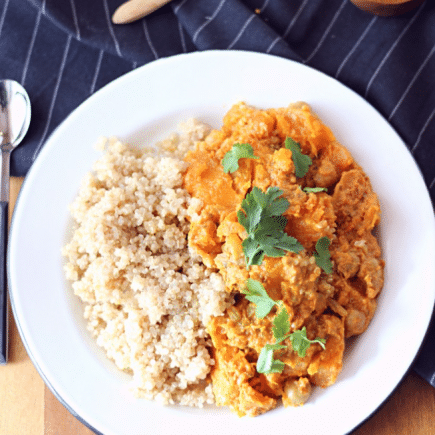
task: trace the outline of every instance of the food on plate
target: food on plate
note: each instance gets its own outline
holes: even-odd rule
[[[182,185],[182,174],[187,165],[180,158],[195,141],[203,138],[208,131],[204,125],[193,121],[186,124],[181,136],[173,136],[163,142],[159,153],[143,152],[129,147],[117,140],[104,140],[100,145],[107,150],[84,180],[77,197],[71,207],[71,212],[76,224],[71,239],[63,251],[67,261],[65,266],[67,278],[73,281],[72,288],[84,303],[84,313],[88,328],[109,357],[120,369],[132,374],[134,390],[139,397],[157,400],[165,404],[178,403],[197,407],[214,401],[207,377],[213,362],[210,352],[211,343],[205,327],[212,316],[219,316],[229,304],[231,297],[225,290],[222,278],[215,270],[205,267],[199,257],[189,253],[187,244],[189,206],[192,200]]]
[[[64,249],[67,276],[76,294],[82,299],[89,330],[119,368],[132,374],[137,396],[198,407],[210,402],[229,407],[238,416],[256,416],[275,408],[280,401],[286,406],[301,406],[308,400],[313,386],[327,387],[333,384],[341,370],[346,338],[361,334],[366,330],[376,310],[376,300],[383,286],[384,263],[379,245],[373,231],[380,221],[380,204],[366,174],[306,103],[295,103],[286,108],[260,110],[239,102],[225,115],[221,129],[209,131],[205,125],[193,120],[185,124],[181,135],[173,134],[153,151],[133,149],[116,140],[104,141],[106,152],[85,180],[71,209],[76,225],[70,241]]]
[[[185,188],[199,202],[189,233],[189,245],[200,255],[207,266],[221,274],[228,292],[235,295],[235,303],[221,316],[212,318],[207,328],[213,342],[213,356],[216,362],[211,373],[216,404],[228,406],[237,414],[255,416],[274,408],[281,397],[285,406],[299,406],[307,400],[312,386],[328,387],[335,382],[341,369],[346,338],[363,333],[373,316],[376,308],[376,299],[383,285],[383,262],[379,245],[372,231],[380,221],[380,204],[367,176],[349,153],[304,102],[280,109],[260,110],[241,104],[235,105],[226,115],[221,129],[213,131],[185,156],[189,166],[184,176]]]

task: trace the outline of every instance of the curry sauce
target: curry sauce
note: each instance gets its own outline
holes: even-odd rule
[[[380,221],[380,204],[367,176],[348,151],[338,142],[329,128],[323,124],[306,103],[298,103],[285,108],[260,110],[241,103],[232,107],[225,117],[221,129],[213,131],[184,158],[189,165],[184,177],[184,186],[195,201],[195,213],[189,232],[189,246],[200,255],[207,266],[218,270],[224,279],[226,290],[234,295],[234,304],[221,316],[213,318],[206,328],[213,341],[214,366],[211,375],[216,404],[228,407],[239,416],[256,416],[276,407],[279,400],[286,406],[301,406],[309,397],[312,386],[328,387],[334,383],[341,370],[346,338],[364,333],[375,313],[377,296],[382,288],[384,264],[378,242],[372,232]],[[280,258],[265,257],[261,264],[247,268],[241,244],[248,234],[238,220],[237,213],[245,196],[256,186],[265,192],[271,186],[279,187],[290,205],[284,215],[287,220],[285,232],[299,241],[303,248],[300,253],[289,252]],[[255,305],[247,300],[243,293],[248,278],[260,281],[271,298],[282,302],[287,310],[292,332],[305,327],[309,340],[318,337],[326,339],[325,350],[318,344],[311,344],[303,358],[297,355],[288,339],[285,348],[275,353],[286,366],[281,373],[261,374],[256,369],[259,353],[266,344],[273,342],[272,326],[273,312],[261,319],[255,316]],[[246,143],[252,146],[256,159],[239,159],[239,169],[232,173],[224,173],[222,159],[235,143]],[[296,178],[292,152],[283,145],[288,136],[299,144],[303,154],[310,156],[312,163],[303,178]],[[333,272],[327,275],[316,263],[313,254],[317,240],[328,236]],[[322,187],[324,191],[306,192],[305,187]]]

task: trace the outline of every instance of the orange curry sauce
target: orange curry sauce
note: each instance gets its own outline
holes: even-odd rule
[[[223,316],[214,318],[207,327],[212,340],[215,364],[211,374],[216,403],[228,407],[238,415],[256,416],[276,407],[280,397],[285,406],[300,406],[308,399],[312,385],[327,387],[334,383],[342,367],[345,338],[360,334],[366,330],[376,310],[376,299],[383,285],[384,264],[378,243],[372,232],[380,220],[380,205],[367,176],[344,147],[338,143],[330,129],[323,124],[306,103],[299,103],[280,109],[258,110],[241,103],[232,107],[225,117],[221,130],[215,130],[185,157],[189,164],[183,184],[192,197],[199,199],[189,235],[189,244],[202,258],[206,265],[219,271],[224,279],[227,291],[235,294],[235,302]],[[264,191],[271,186],[278,186],[291,205],[284,214],[288,221],[286,232],[303,244],[304,250],[297,254],[289,252],[282,258],[266,257],[262,264],[247,268],[241,242],[248,236],[236,215],[245,196],[255,185]],[[275,356],[286,364],[282,373],[260,374],[256,371],[256,363],[262,347],[274,341],[272,331],[273,311],[263,319],[255,317],[255,306],[242,295],[248,277],[260,281],[273,299],[282,300],[288,312],[292,332],[306,326],[308,339],[326,338],[326,350],[316,343],[309,346],[305,357],[298,357],[287,338],[286,349],[275,352]],[[258,159],[239,159],[239,170],[229,174],[224,173],[222,159],[235,143],[249,143]],[[290,137],[300,144],[302,153],[311,156],[312,164],[304,178],[296,178],[292,152],[284,147],[285,137]],[[329,237],[333,274],[327,274],[314,262],[313,252],[318,239],[325,236]],[[325,187],[328,191],[306,194],[303,187]]]

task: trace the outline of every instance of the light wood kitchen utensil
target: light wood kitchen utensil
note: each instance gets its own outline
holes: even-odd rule
[[[129,0],[122,4],[115,12],[112,17],[112,22],[115,24],[123,24],[130,23],[139,19],[153,12],[167,3],[172,0]]]

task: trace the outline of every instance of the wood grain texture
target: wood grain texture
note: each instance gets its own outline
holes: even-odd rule
[[[44,422],[44,384],[29,358],[20,338],[9,304],[9,352],[8,363],[0,368],[0,435],[42,435]],[[10,186],[10,204],[9,211],[11,215],[19,191],[23,180],[19,178],[12,178]]]
[[[10,325],[10,342],[9,363],[5,366],[0,366],[0,435],[93,435],[91,431],[68,412],[57,400],[43,382],[30,360],[21,341],[12,314],[9,319]],[[382,407],[367,421],[353,432],[352,435],[435,435],[435,389],[413,372],[410,372]],[[22,182],[22,179],[11,179],[11,211]]]
[[[385,435],[389,434],[412,435],[433,435],[435,432],[435,389],[428,384],[427,382],[411,371],[405,378],[392,395],[377,412],[372,417],[353,433],[353,435]]]
[[[44,404],[45,404],[44,413],[44,435],[91,435],[95,433],[85,426],[71,414],[69,412],[57,399],[51,392],[48,387],[45,387]]]

